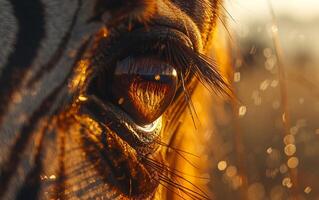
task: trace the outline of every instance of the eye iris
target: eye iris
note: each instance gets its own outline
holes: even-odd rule
[[[157,111],[161,110],[162,105],[165,101],[165,97],[169,96],[170,89],[168,85],[166,84],[158,83],[149,81],[145,81],[137,79],[131,83],[129,90],[129,97],[132,101],[133,104],[142,117],[149,120],[150,121],[154,118],[154,114],[156,115]]]
[[[176,70],[168,64],[153,58],[128,58],[119,62],[116,67],[113,78],[113,82],[111,90],[112,95],[115,102],[134,119],[137,124],[144,125],[151,123],[157,119],[166,109],[174,98],[178,82]]]

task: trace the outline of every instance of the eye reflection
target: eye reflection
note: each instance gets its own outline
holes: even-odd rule
[[[129,57],[117,63],[114,73],[110,91],[110,96],[113,102],[122,108],[125,112],[129,114],[136,123],[143,126],[151,123],[161,116],[174,98],[178,82],[177,72],[172,66],[155,58],[143,57],[134,58]]]

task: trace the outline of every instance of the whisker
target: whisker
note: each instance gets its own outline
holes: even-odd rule
[[[168,177],[159,176],[161,181],[163,181],[177,188],[186,194],[190,196],[188,197],[193,197],[193,199],[199,199],[203,198],[205,199],[209,199],[208,197],[201,194],[189,188],[187,188],[187,187],[175,182],[171,179]]]
[[[176,152],[177,154],[178,155],[193,167],[196,169],[199,169],[199,167],[198,167],[188,159],[180,153],[178,152]]]
[[[197,130],[196,122],[194,117],[192,107],[191,105],[194,105],[191,103],[192,101],[187,90],[185,86],[185,82],[182,74],[181,76],[181,80],[184,93],[185,99],[187,103],[187,106],[190,112],[190,113],[193,123],[195,130]],[[195,115],[198,119],[198,116],[194,108]]]
[[[187,200],[180,194],[179,194],[172,189],[167,186],[159,181],[157,181],[158,183],[164,187],[169,191],[175,194],[181,198],[185,200]]]
[[[218,16],[219,21],[222,23],[222,26],[225,30],[231,42],[235,42],[234,41],[233,37],[229,29],[226,24],[228,24],[220,17],[222,16]]]
[[[165,170],[166,169],[161,167],[156,163],[151,162],[147,164],[149,165],[149,166],[154,168],[155,170],[156,168],[160,178],[159,180],[163,182],[168,184],[169,185],[174,187],[179,190],[183,191],[185,194],[193,199],[195,199],[190,196],[190,192],[192,192],[196,194],[196,191],[192,191],[192,190],[186,187],[181,185],[181,184],[176,183],[169,178],[165,173],[164,175]],[[198,193],[199,197],[201,194]],[[174,192],[174,193],[178,195],[178,194]],[[199,188],[198,189],[202,192]],[[194,194],[191,195],[195,196]],[[205,196],[203,195],[202,195],[203,197]],[[172,191],[174,190],[169,190]],[[189,192],[186,191],[188,190]],[[180,197],[182,197],[181,195]]]
[[[192,199],[201,199],[199,198],[195,198],[191,195],[181,188],[180,188],[172,183],[171,181],[161,178],[160,177],[160,181],[164,182],[165,183],[170,186],[172,186],[177,189],[179,190],[177,191],[181,191],[185,194]],[[183,195],[178,195],[181,197],[184,199],[182,196]],[[173,193],[177,194],[176,192]],[[171,189],[170,191],[172,191]],[[167,187],[168,189],[168,186]]]
[[[162,171],[164,166],[166,168],[164,169],[171,173],[175,173],[173,174],[179,176],[183,175],[184,176],[188,176],[194,178],[205,180],[211,180],[210,178],[197,176],[186,173],[179,170],[171,167],[167,165],[165,165],[165,164],[152,159],[148,157],[143,157],[142,155],[140,156],[147,160],[144,161],[148,161],[154,163],[152,164],[156,164],[156,166],[160,167],[160,168]],[[179,175],[180,173],[181,175]],[[181,178],[183,178],[182,176]]]
[[[168,148],[179,152],[184,153],[188,155],[194,156],[195,157],[199,158],[201,157],[190,152],[184,151],[186,150],[179,149],[175,147],[172,147],[167,144],[164,143],[164,142],[156,140],[155,142],[158,144]]]
[[[172,47],[177,48],[170,51],[174,51],[175,59],[170,62],[176,63],[177,66],[181,66],[185,72],[187,70],[192,72],[199,81],[210,91],[219,91],[223,94],[226,94],[227,96],[231,96],[232,91],[229,85],[217,69],[216,63],[213,59],[206,56],[198,52],[196,52],[189,47],[177,43],[172,41],[168,43],[174,43]]]
[[[170,177],[166,176],[162,173],[161,172],[162,176],[159,177],[166,180],[168,180],[172,183],[176,185],[174,185],[178,190],[179,192],[180,190],[185,193],[187,192],[187,193],[189,192],[185,191],[187,190],[191,191],[191,192],[196,193],[196,192],[184,186],[179,182],[177,178],[181,178],[180,177],[172,176],[172,180]],[[204,192],[199,188],[194,185],[193,185],[194,187],[204,194],[204,196],[206,195],[205,192]],[[185,188],[186,190],[184,190],[182,189]],[[200,194],[198,193],[198,195],[202,195]],[[173,182],[175,181],[178,183]],[[191,181],[190,183],[192,184]],[[180,187],[181,186],[183,187]]]
[[[225,13],[229,16],[227,17],[231,17],[229,18],[232,19],[233,22],[236,23],[236,20],[235,19],[231,14],[225,7],[223,4],[224,3],[218,2],[220,7],[226,12],[222,12],[219,14]],[[218,14],[217,16],[219,16]]]
[[[159,166],[159,162],[153,160],[149,158],[145,157],[146,161],[148,161],[151,166],[155,168],[160,169],[159,172],[160,173],[164,173],[166,171],[170,173],[172,175],[179,178],[184,181],[185,181],[190,184],[195,188],[201,192],[204,196],[208,196],[205,192],[193,183],[182,176],[168,169],[171,168],[162,163],[160,163],[162,165],[160,165]],[[175,169],[174,169],[174,170],[178,171]]]

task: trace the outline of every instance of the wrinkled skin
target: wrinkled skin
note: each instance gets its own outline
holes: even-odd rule
[[[45,34],[36,26],[43,22],[31,22],[34,33],[24,38],[17,33],[17,45],[6,45],[1,53],[5,62],[1,61],[0,86],[0,130],[1,134],[0,149],[0,198],[7,199],[23,198],[28,199],[91,199],[102,198],[106,199],[125,198],[147,199],[156,198],[166,197],[172,190],[161,187],[161,177],[173,176],[167,166],[172,166],[164,144],[169,144],[176,138],[187,103],[182,92],[186,88],[191,93],[198,83],[192,74],[185,78],[185,88],[180,84],[173,101],[161,116],[161,120],[153,125],[152,131],[135,124],[134,119],[121,110],[118,106],[104,98],[100,87],[94,85],[97,77],[101,74],[109,72],[110,65],[109,58],[125,49],[125,45],[116,47],[113,41],[124,35],[131,37],[139,30],[149,38],[162,38],[164,34],[174,37],[163,30],[178,30],[176,38],[182,36],[194,52],[205,54],[209,49],[220,2],[213,0],[101,0],[97,1],[74,2],[54,1],[48,7],[56,18],[46,26]],[[21,25],[25,21],[12,22],[2,10],[18,9],[0,0],[2,4],[0,18],[6,20],[8,30],[17,31],[16,24]],[[21,4],[19,12],[32,13],[32,8]],[[2,32],[1,43],[15,41]],[[19,38],[30,41],[44,37],[38,44],[19,41]],[[35,44],[39,53],[32,54]],[[29,23],[36,18],[25,19]],[[109,75],[100,75],[105,79]],[[23,31],[30,33],[28,28]],[[174,188],[174,184],[167,186]]]

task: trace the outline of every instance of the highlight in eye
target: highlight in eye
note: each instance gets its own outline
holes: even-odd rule
[[[139,57],[137,58],[129,57],[117,63],[114,73],[109,95],[112,98],[113,102],[119,106],[132,117],[135,122],[141,125],[145,125],[151,123],[163,114],[174,98],[177,89],[178,79],[176,70],[169,64],[152,57]]]

